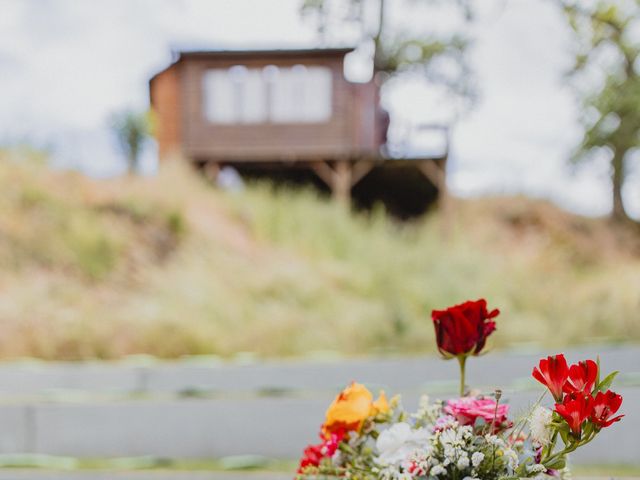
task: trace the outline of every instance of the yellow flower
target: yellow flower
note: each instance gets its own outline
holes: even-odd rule
[[[356,431],[360,429],[364,420],[379,413],[385,413],[389,410],[389,406],[383,391],[375,402],[371,393],[364,385],[356,383],[352,383],[337,396],[329,407],[326,413],[326,417],[322,429],[325,435],[340,432]]]

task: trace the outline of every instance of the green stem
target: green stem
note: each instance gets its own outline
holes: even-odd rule
[[[594,432],[586,438],[584,438],[574,443],[569,446],[565,446],[565,448],[559,452],[552,454],[552,452],[549,452],[550,455],[540,463],[547,464],[556,459],[564,455],[566,455],[587,444],[593,440],[596,436],[596,432]]]
[[[464,398],[465,392],[465,369],[467,356],[465,355],[461,355],[457,357],[460,367],[460,396]]]
[[[543,399],[546,394],[547,390],[545,390],[531,408],[527,415],[520,420],[514,427],[512,431],[510,445],[512,445],[523,430],[528,420],[531,416],[536,407],[541,403]]]

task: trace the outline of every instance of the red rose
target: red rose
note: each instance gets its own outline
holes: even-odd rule
[[[600,428],[604,428],[609,426],[615,422],[619,421],[625,415],[619,415],[615,417],[611,418],[618,410],[622,403],[622,396],[609,390],[606,393],[598,392],[593,401],[592,410],[590,417],[591,421]]]
[[[434,324],[438,349],[446,357],[467,355],[471,354],[478,355],[485,345],[487,337],[496,329],[496,323],[491,319],[496,317],[499,313],[498,309],[488,311],[485,299],[470,301],[442,310],[434,310],[431,315]]]
[[[564,393],[572,393],[576,392],[591,393],[595,384],[596,379],[598,372],[598,367],[596,362],[592,360],[587,360],[572,365],[569,369],[567,380],[563,387]]]
[[[557,402],[561,402],[563,397],[563,390],[569,374],[569,369],[565,358],[563,354],[559,354],[554,356],[550,356],[545,359],[541,359],[538,367],[534,368],[532,373],[533,377],[548,388]]]
[[[579,438],[581,434],[582,425],[589,417],[592,411],[592,406],[593,398],[589,395],[568,395],[562,404],[558,403],[555,407],[555,411],[563,417],[569,426],[572,433]]]

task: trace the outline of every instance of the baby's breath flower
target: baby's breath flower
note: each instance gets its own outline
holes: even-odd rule
[[[471,461],[473,467],[477,467],[481,464],[485,457],[484,453],[480,452],[475,452],[472,454]]]
[[[526,467],[527,472],[530,473],[545,473],[547,470],[545,466],[541,464],[533,464],[535,465],[530,465]]]
[[[433,476],[437,476],[446,473],[446,469],[441,465],[437,465],[433,467],[432,467],[430,471],[430,474]]]
[[[533,411],[528,422],[532,440],[540,446],[545,446],[549,444],[552,433],[550,427],[552,419],[552,411],[542,406],[537,406]]]
[[[459,458],[457,462],[457,468],[462,471],[469,467],[470,462],[468,457],[466,453],[463,452],[461,456]]]

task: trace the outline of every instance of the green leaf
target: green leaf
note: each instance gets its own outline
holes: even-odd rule
[[[606,376],[605,379],[598,383],[596,390],[599,391],[603,392],[609,389],[613,381],[617,375],[618,375],[619,371],[615,371]]]
[[[554,459],[550,462],[544,464],[546,468],[551,469],[558,470],[563,469],[566,465],[566,459],[564,455],[561,456]]]
[[[534,461],[530,458],[527,458],[522,462],[516,470],[515,473],[516,473],[518,477],[526,477],[527,475],[526,467],[528,463],[529,460]]]

